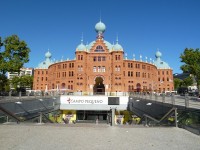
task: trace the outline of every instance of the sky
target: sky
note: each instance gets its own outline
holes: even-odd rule
[[[95,24],[101,20],[106,26],[106,30],[104,34],[104,39],[112,44],[116,42],[116,38],[118,35],[119,43],[123,48],[129,59],[133,59],[133,54],[138,61],[140,54],[145,62],[145,57],[155,59],[155,53],[159,50],[162,54],[162,60],[168,63],[173,70],[173,73],[182,73],[180,66],[182,65],[180,56],[184,51],[185,48],[200,48],[200,0],[0,0],[0,35],[3,39],[14,34],[18,35],[20,39],[25,41],[30,49],[30,61],[23,66],[26,67],[37,67],[39,63],[45,60],[45,53],[49,50],[52,55],[52,59],[59,60],[74,59],[75,55],[76,47],[80,44],[82,35],[83,34],[84,45],[96,40]]]

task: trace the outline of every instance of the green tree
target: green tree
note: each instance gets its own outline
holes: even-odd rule
[[[198,88],[199,90],[200,82],[200,52],[198,48],[194,50],[195,49],[190,48],[189,50],[187,47],[181,55],[180,58],[181,58],[181,62],[185,63],[181,66],[181,70],[182,68],[183,72],[187,72],[193,75],[196,80]]]
[[[21,87],[20,83],[21,84],[20,80],[21,82],[20,77],[16,76],[14,76],[10,81],[12,88],[14,88],[16,91],[19,85]]]
[[[177,90],[180,86],[181,88],[181,83],[184,82],[180,79],[176,78],[174,78],[174,89]]]
[[[13,88],[16,90],[20,87],[20,88],[24,88],[29,87],[32,89],[33,83],[33,76],[30,76],[27,75],[19,77],[17,76],[13,77],[11,81],[10,82]]]
[[[6,37],[2,44],[1,39],[0,37],[0,46],[2,51],[0,51],[0,74],[4,74],[7,72],[19,72],[21,67],[23,67],[24,63],[27,63],[29,60],[29,54],[30,50],[27,46],[26,42],[25,41],[21,41],[17,35],[13,35],[8,37]],[[2,48],[3,46],[3,50]]]
[[[7,87],[9,84],[8,80],[6,76],[2,74],[0,74],[0,91],[9,91],[9,89]]]
[[[193,80],[192,77],[188,76],[190,77],[188,77],[183,80],[183,85],[186,87],[191,86],[193,84]]]
[[[20,78],[22,88],[23,87],[30,87],[32,90],[33,84],[33,76],[30,76],[27,75],[23,76]]]

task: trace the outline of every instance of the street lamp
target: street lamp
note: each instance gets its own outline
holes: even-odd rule
[[[81,89],[80,78],[81,74],[78,74],[78,92],[82,91],[79,89]]]

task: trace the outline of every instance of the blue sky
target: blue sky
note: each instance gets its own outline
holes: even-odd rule
[[[0,36],[4,38],[13,34],[17,34],[21,40],[25,40],[31,50],[29,63],[25,64],[25,67],[37,67],[39,63],[45,59],[44,55],[49,49],[52,54],[52,59],[60,60],[63,56],[63,59],[74,59],[76,46],[77,47],[80,43],[82,32],[85,45],[96,39],[96,34],[94,29],[95,25],[100,19],[100,11],[101,13],[101,20],[106,26],[106,30],[104,34],[104,39],[108,41],[112,44],[116,40],[116,36],[118,35],[119,41],[128,57],[128,59],[132,59],[134,53],[139,61],[139,55],[142,55],[144,60],[146,56],[155,59],[155,54],[158,48],[162,54],[162,60],[168,63],[175,73],[181,73],[180,66],[181,66],[180,57],[186,47],[189,48],[200,48],[200,0],[81,0],[16,0],[0,0],[0,13],[1,17],[0,22]]]

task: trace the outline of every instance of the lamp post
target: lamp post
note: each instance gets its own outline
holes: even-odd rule
[[[19,84],[17,86],[19,93],[19,98],[21,98],[21,92],[20,85],[20,81]]]
[[[81,92],[80,88],[81,90],[80,83],[80,78],[81,74],[78,74],[78,92]]]

